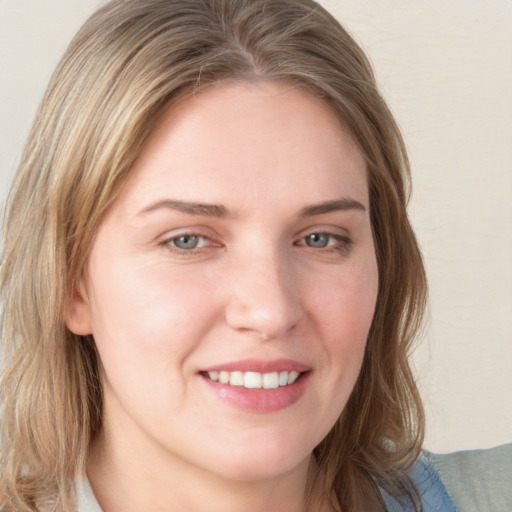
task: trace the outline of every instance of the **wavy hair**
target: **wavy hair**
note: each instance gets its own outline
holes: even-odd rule
[[[143,144],[168,106],[184,96],[224,80],[282,80],[303,88],[324,101],[353,136],[366,160],[372,225],[379,272],[378,300],[361,372],[345,410],[330,433],[314,451],[319,470],[315,483],[327,500],[334,495],[344,510],[359,510],[370,500],[382,508],[379,488],[420,505],[406,472],[421,451],[424,424],[423,409],[408,361],[408,354],[422,317],[426,299],[426,281],[421,255],[406,212],[409,190],[409,164],[400,132],[377,87],[370,63],[356,42],[328,12],[311,0],[113,0],[96,11],[75,36],[54,73],[33,124],[6,207],[0,281],[3,306],[1,325],[4,366],[1,387],[0,509],[24,511],[39,509],[74,511],[76,477],[84,471],[90,443],[102,427],[102,391],[99,373],[99,360],[92,337],[74,336],[64,325],[63,311],[67,298],[83,272],[99,222],[120,191]]]

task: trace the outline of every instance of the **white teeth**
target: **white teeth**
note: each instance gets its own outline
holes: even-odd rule
[[[243,372],[239,371],[234,371],[236,372],[232,372],[229,381],[230,385],[239,386],[243,386],[244,384],[244,376]]]
[[[271,373],[267,373],[263,375],[263,388],[266,389],[274,389],[278,387],[279,387],[279,374],[278,372],[275,372]]]
[[[299,375],[299,372],[294,371],[290,371],[288,377],[288,384],[295,382],[295,379],[296,381]]]
[[[261,373],[253,372],[246,372],[244,376],[244,387],[252,389],[258,389],[262,387],[262,375]]]
[[[234,386],[242,386],[251,389],[275,389],[279,387],[292,384],[296,381],[300,374],[298,371],[292,371],[272,372],[263,374],[258,372],[246,372],[236,371],[232,372],[224,371],[213,371],[208,373],[208,377],[212,380],[224,384],[228,384]]]

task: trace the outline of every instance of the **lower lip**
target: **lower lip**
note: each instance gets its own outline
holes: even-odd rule
[[[259,413],[266,413],[278,411],[286,408],[297,402],[303,395],[305,391],[310,372],[305,372],[292,384],[272,389],[249,389],[242,386],[232,386],[214,381],[205,376],[201,376],[210,389],[222,400],[233,406],[243,410]]]

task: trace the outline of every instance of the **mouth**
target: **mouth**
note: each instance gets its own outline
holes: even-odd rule
[[[270,361],[247,359],[203,369],[199,374],[207,387],[222,401],[236,408],[255,413],[268,413],[282,410],[298,402],[302,398],[309,386],[310,377],[313,372],[312,367],[293,360],[285,359],[278,359]]]
[[[201,372],[203,376],[214,382],[227,385],[242,387],[248,389],[275,389],[291,385],[307,372],[289,371],[278,371],[263,373],[252,371],[231,371],[222,370],[218,371],[213,371]]]

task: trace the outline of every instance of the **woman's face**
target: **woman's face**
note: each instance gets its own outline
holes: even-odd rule
[[[105,435],[111,454],[127,451],[141,464],[205,470],[227,478],[246,480],[273,477],[307,465],[313,448],[326,436],[347,402],[359,372],[376,301],[378,278],[371,228],[365,162],[352,139],[324,104],[307,92],[278,82],[227,84],[214,86],[170,108],[145,145],[129,180],[98,229],[82,288],[76,293],[67,315],[67,325],[78,334],[93,333],[103,368]]]

